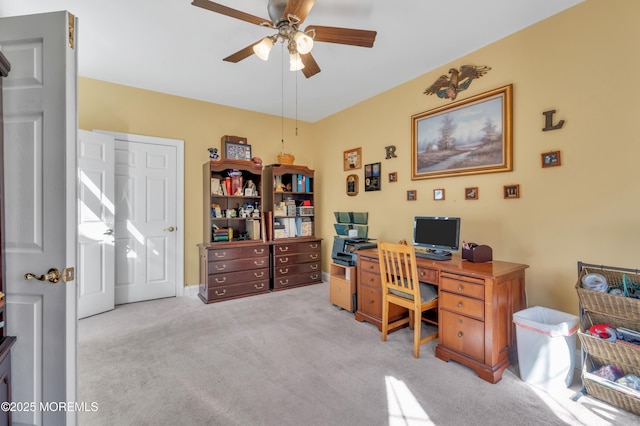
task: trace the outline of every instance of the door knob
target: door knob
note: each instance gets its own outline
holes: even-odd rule
[[[48,281],[54,284],[60,281],[61,275],[58,269],[52,267],[46,274],[38,276],[38,275],[31,273],[26,273],[23,278],[26,280],[33,278],[40,281]]]
[[[166,227],[165,231],[172,232],[176,229],[172,226],[171,226],[167,228]]]
[[[112,229],[108,229],[102,234],[105,235],[112,235],[114,234],[114,230]]]

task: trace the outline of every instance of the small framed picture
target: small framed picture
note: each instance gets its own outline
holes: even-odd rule
[[[388,178],[390,183],[398,182],[397,181],[397,172],[391,172],[393,173],[389,173]]]
[[[247,161],[252,159],[251,151],[251,145],[244,143],[239,143],[235,142],[225,141],[224,144],[223,154],[226,159],[239,160],[243,160]]]
[[[413,201],[417,200],[417,191],[415,190],[408,190],[407,193],[407,200],[409,201]]]
[[[551,152],[541,153],[541,163],[543,168],[549,167],[560,166],[561,162],[560,151],[549,151]]]
[[[433,199],[436,200],[444,200],[445,198],[445,190],[443,189],[434,189],[433,192]]]
[[[343,161],[344,171],[359,169],[362,167],[362,148],[357,148],[345,151],[344,152],[343,157]]]
[[[479,195],[479,191],[478,187],[468,187],[466,188],[465,189],[465,200],[478,200]]]
[[[513,184],[511,185],[504,185],[504,199],[520,198],[520,185],[518,184]]]
[[[359,179],[358,175],[354,174],[352,174],[347,176],[346,181],[346,192],[348,196],[354,196],[358,194],[358,187]]]
[[[381,169],[381,163],[377,162],[379,163],[374,163],[365,165],[365,192],[372,191],[376,191],[381,190],[381,175],[380,177]]]

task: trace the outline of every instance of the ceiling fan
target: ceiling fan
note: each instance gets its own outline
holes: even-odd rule
[[[302,70],[303,74],[308,78],[320,72],[320,68],[310,52],[314,42],[325,42],[371,48],[375,42],[376,31],[312,25],[306,27],[304,31],[298,28],[304,21],[315,4],[316,0],[269,0],[267,7],[270,20],[265,19],[207,0],[193,0],[192,5],[254,24],[271,28],[277,31],[274,35],[268,36],[257,42],[250,45],[223,59],[225,61],[236,63],[255,54],[261,59],[266,61],[271,49],[276,41],[287,42],[290,59],[290,71]]]

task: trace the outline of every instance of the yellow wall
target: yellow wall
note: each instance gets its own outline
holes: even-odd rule
[[[577,261],[638,268],[639,211],[637,162],[640,152],[640,85],[633,78],[640,65],[637,49],[640,31],[636,21],[640,13],[640,2],[633,0],[589,0],[573,8],[316,123],[299,123],[300,137],[291,135],[296,124],[286,119],[285,138],[298,163],[316,169],[317,234],[324,239],[323,270],[327,272],[333,235],[334,211],[369,211],[370,236],[382,240],[410,239],[413,215],[449,215],[462,217],[462,239],[492,245],[495,259],[526,263],[529,306],[539,305],[574,313],[578,311],[575,290]],[[198,261],[196,245],[201,239],[201,164],[207,160],[206,148],[219,145],[220,135],[229,134],[248,137],[254,152],[269,165],[280,150],[280,118],[81,78],[79,84],[79,126],[84,129],[100,129],[185,140],[185,284],[198,283]],[[421,93],[444,71],[465,64],[490,66],[492,70],[459,95],[459,100],[513,83],[514,168],[512,172],[411,181],[411,116],[451,102]],[[363,148],[363,163],[382,162],[382,191],[363,192],[363,170],[359,170],[361,191],[357,197],[346,197],[342,157],[344,149]],[[541,112],[556,108],[556,118],[567,121],[562,129],[543,133],[544,118]],[[551,150],[561,150],[562,167],[540,168],[540,153]],[[521,199],[504,200],[502,194],[504,184],[520,184]],[[464,201],[464,187],[479,186],[479,201]],[[384,146],[396,145],[398,158],[385,160]],[[437,202],[432,200],[433,188],[445,188],[446,200]],[[406,190],[417,189],[417,202],[406,201]],[[397,171],[398,183],[389,184],[386,175]],[[424,52],[413,50],[409,54],[428,54],[430,40],[425,42]]]

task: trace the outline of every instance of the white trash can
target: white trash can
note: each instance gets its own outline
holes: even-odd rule
[[[526,382],[547,391],[560,387],[568,387],[572,384],[574,371],[576,344],[576,335],[579,325],[579,320],[577,316],[543,307],[537,306],[514,313],[513,318],[516,328],[517,348],[520,378]]]

